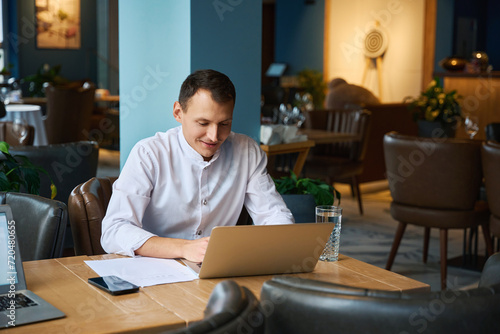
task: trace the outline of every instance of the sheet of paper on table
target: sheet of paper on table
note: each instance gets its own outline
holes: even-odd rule
[[[115,275],[132,283],[141,287],[162,284],[189,281],[199,278],[189,268],[172,259],[164,259],[145,257],[135,257],[133,258],[124,258],[89,261],[83,261],[100,276]]]

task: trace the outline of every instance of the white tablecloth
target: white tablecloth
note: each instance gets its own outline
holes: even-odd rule
[[[45,127],[42,115],[41,107],[37,105],[21,104],[10,104],[6,106],[6,116],[1,121],[13,121],[17,118],[24,118],[28,124],[33,126],[35,129],[35,136],[33,146],[39,146],[48,145],[48,141]]]

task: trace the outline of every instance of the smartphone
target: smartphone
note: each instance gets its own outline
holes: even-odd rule
[[[119,277],[115,276],[105,276],[101,277],[88,278],[88,282],[91,284],[113,295],[119,295],[136,292],[139,290],[139,287]]]

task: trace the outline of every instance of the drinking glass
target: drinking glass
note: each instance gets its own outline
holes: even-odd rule
[[[20,145],[21,144],[22,144],[28,135],[28,125],[26,120],[22,117],[16,116],[13,121],[13,124],[12,131],[14,135],[17,139]]]
[[[478,121],[478,117],[476,116],[467,115],[465,121],[465,128],[467,133],[470,137],[470,139],[474,139],[473,138],[477,133],[479,129]]]
[[[338,261],[340,238],[341,227],[342,213],[342,208],[337,206],[324,205],[322,206],[316,206],[316,223],[335,223],[334,228],[327,242],[324,250],[319,259],[322,261]]]

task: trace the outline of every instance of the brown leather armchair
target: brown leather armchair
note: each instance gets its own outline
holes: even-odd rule
[[[66,204],[59,201],[53,200],[36,195],[13,192],[0,192],[0,204],[8,204],[11,208],[16,225],[16,232],[18,237],[18,241],[23,261],[30,261],[61,257],[62,255],[65,234],[68,216]]]
[[[0,140],[6,142],[12,146],[16,146],[33,145],[34,140],[35,128],[31,125],[27,124],[23,125],[27,128],[27,133],[25,137],[20,141],[18,136],[15,131],[15,125],[10,121],[2,121],[0,124]]]
[[[490,211],[490,230],[493,236],[500,239],[500,162],[500,142],[489,141],[483,144],[481,153],[486,193],[486,196]],[[497,245],[498,250],[500,247],[500,240]]]
[[[358,178],[363,172],[364,162],[370,127],[370,123],[371,113],[366,110],[357,109],[349,110],[314,110],[306,113],[306,118],[305,127],[311,129],[319,129],[334,132],[343,132],[357,134],[360,140],[349,142],[329,144],[318,144],[312,148],[306,161],[304,172],[306,177],[323,180],[330,184],[337,182],[350,184],[353,196],[357,197],[360,214],[363,214],[363,209],[361,195]]]
[[[80,141],[89,140],[88,136],[90,129],[92,115],[94,108],[95,85],[87,82],[76,82],[67,85],[59,86],[55,86],[49,85],[46,89],[47,100],[45,124],[49,144],[55,144]]]
[[[99,178],[95,177],[75,187],[69,197],[68,205],[69,217],[72,233],[74,245],[75,255],[94,255],[107,253],[103,249],[100,243],[101,233],[101,224],[106,212],[112,192],[112,185],[117,177]]]
[[[500,253],[498,253],[488,259],[482,273],[478,288],[466,290],[446,290],[437,292],[415,293],[406,293],[398,291],[386,291],[357,288],[337,284],[287,276],[277,276],[263,284],[260,300],[265,318],[265,333],[314,333],[318,334],[341,333],[369,333],[373,334],[400,333],[500,333],[500,325]]]
[[[399,222],[390,254],[385,268],[390,271],[406,227],[409,224],[425,227],[423,256],[424,264],[427,260],[427,256],[430,232],[430,228],[439,228],[440,232],[441,282],[441,288],[446,289],[447,265],[447,249],[448,229],[457,229],[474,228],[480,225],[483,231],[488,253],[492,254],[492,245],[490,237],[488,218],[489,214],[487,207],[478,205],[479,192],[482,181],[481,152],[481,142],[464,139],[450,139],[422,138],[411,136],[405,136],[392,132],[385,135],[384,140],[384,152],[390,191],[393,199],[390,209],[391,216]]]

